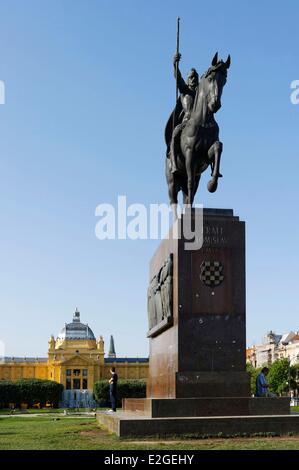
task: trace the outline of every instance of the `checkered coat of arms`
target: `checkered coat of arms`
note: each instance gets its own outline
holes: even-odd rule
[[[208,286],[209,287],[216,287],[220,285],[223,281],[224,280],[223,267],[222,263],[218,261],[203,261],[201,264],[201,268],[200,279],[204,285]]]

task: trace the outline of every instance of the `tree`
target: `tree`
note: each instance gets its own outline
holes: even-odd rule
[[[289,390],[291,385],[290,381],[291,379],[291,374],[289,361],[286,357],[275,361],[271,366],[269,373],[267,377],[267,381],[272,385],[271,390],[272,391],[279,394]]]
[[[251,384],[251,393],[254,394],[256,393],[256,379],[261,370],[261,368],[256,368],[249,362],[247,362],[246,365],[246,369],[249,374],[250,374]]]

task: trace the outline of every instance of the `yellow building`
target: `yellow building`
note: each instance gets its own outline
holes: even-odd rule
[[[48,358],[32,358],[4,357],[0,363],[0,380],[14,380],[26,378],[33,378],[54,380],[64,385],[63,406],[75,406],[92,403],[92,393],[94,382],[110,377],[110,367],[115,366],[120,379],[148,378],[148,358],[118,358],[115,353],[113,337],[111,335],[108,357],[105,357],[104,342],[101,335],[97,341],[90,327],[80,322],[80,312],[76,309],[72,322],[65,325],[56,339],[51,335],[48,344]]]

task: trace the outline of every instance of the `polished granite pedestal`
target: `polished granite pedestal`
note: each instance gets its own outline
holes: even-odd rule
[[[245,250],[245,224],[229,209],[203,209],[203,223],[195,237],[203,237],[203,246],[198,249],[190,249],[190,240],[185,237],[184,223],[190,221],[190,228],[195,227],[201,216],[200,210],[194,209],[176,222],[168,238],[162,241],[151,261],[148,294],[149,316],[149,328],[148,335],[150,344],[149,373],[147,384],[147,399],[125,399],[123,405],[123,411],[115,414],[99,413],[98,420],[120,436],[143,436],[161,434],[223,434],[281,433],[299,430],[298,418],[289,415],[289,398],[252,398],[250,392],[250,377],[246,370],[245,352],[246,348]],[[180,238],[173,236],[174,232],[182,234]]]

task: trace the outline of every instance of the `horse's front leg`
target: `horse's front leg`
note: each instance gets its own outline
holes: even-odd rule
[[[211,173],[212,178],[208,183],[207,187],[209,192],[214,192],[217,190],[218,182],[218,178],[223,176],[220,173],[220,162],[223,146],[223,145],[220,141],[216,141],[210,148],[208,152],[208,158],[211,164],[212,170],[212,175]]]
[[[193,154],[192,149],[188,148],[185,154],[186,169],[187,177],[187,196],[186,201],[187,205],[188,205],[192,206],[195,193],[194,189],[195,187],[195,170],[193,162]]]
[[[165,168],[166,178],[168,186],[168,192],[170,204],[172,209],[173,216],[174,222],[178,217],[177,209],[178,201],[178,195],[179,187],[176,179],[177,179],[176,175],[173,174],[171,170],[171,164],[169,158],[166,158],[166,164]]]

